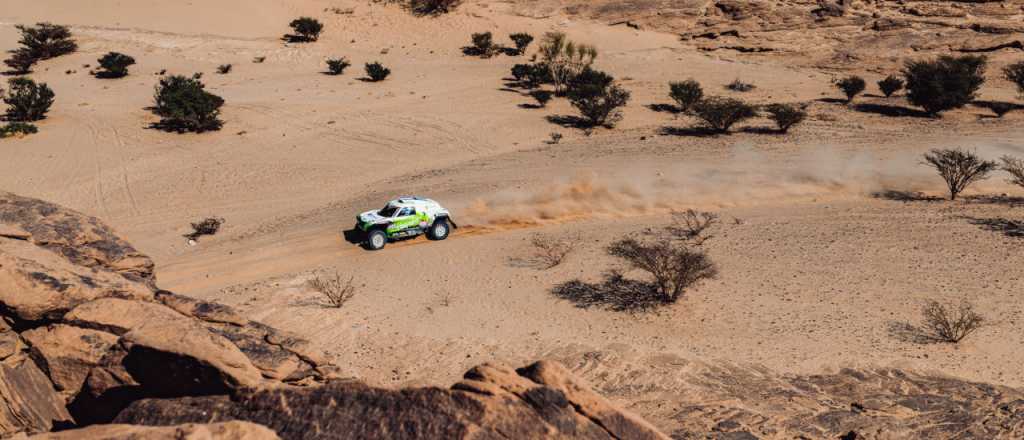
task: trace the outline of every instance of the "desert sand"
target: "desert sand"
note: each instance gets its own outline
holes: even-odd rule
[[[784,374],[831,374],[842,368],[898,368],[1024,388],[1024,273],[1021,231],[995,221],[1024,219],[1024,191],[999,175],[973,186],[960,201],[943,201],[943,182],[919,160],[929,148],[967,147],[992,160],[1004,154],[1024,156],[1024,112],[996,119],[984,108],[969,106],[936,119],[861,111],[827,99],[841,97],[830,83],[841,74],[858,73],[870,84],[859,102],[884,107],[901,99],[880,97],[873,82],[898,69],[900,59],[945,53],[956,45],[910,50],[916,40],[901,34],[875,59],[860,39],[855,62],[828,64],[825,30],[806,31],[815,50],[780,49],[751,53],[727,49],[701,50],[702,41],[680,38],[701,25],[651,14],[655,2],[635,2],[634,11],[603,15],[567,2],[469,2],[454,13],[433,18],[415,18],[397,7],[357,1],[277,0],[198,2],[135,1],[47,2],[7,0],[0,14],[0,50],[16,47],[15,24],[51,21],[71,26],[81,50],[40,64],[32,76],[54,88],[58,101],[36,135],[0,141],[0,189],[50,201],[101,218],[156,262],[161,288],[236,306],[246,317],[297,333],[328,353],[346,374],[384,387],[450,383],[471,366],[494,360],[518,365],[541,357],[564,361],[602,393],[669,432],[676,424],[661,407],[697,398],[670,392],[695,363],[755,366]],[[720,267],[721,276],[691,289],[674,305],[637,313],[579,307],[550,293],[553,286],[576,278],[594,282],[617,263],[603,248],[623,235],[668,225],[671,210],[715,211],[722,219],[704,247]],[[620,125],[590,133],[549,123],[544,116],[575,113],[564,99],[538,110],[520,107],[532,99],[504,86],[510,67],[529,57],[472,58],[461,53],[472,32],[541,34],[557,30],[601,48],[596,66],[616,76],[633,95]],[[717,137],[672,134],[695,120],[648,108],[669,102],[667,83],[693,77],[711,93],[758,102],[809,102],[809,119],[784,136],[748,130]],[[372,253],[345,241],[341,231],[352,227],[355,215],[404,194],[426,195],[448,205],[460,227],[448,241],[409,240]],[[179,74],[203,73],[207,88],[225,98],[222,131],[179,135],[150,129],[153,86],[164,71]],[[953,301],[970,299],[989,324],[958,345],[922,344],[901,329],[921,323],[920,307],[929,299]],[[360,289],[344,309],[327,308],[305,282],[315,270],[353,276]],[[574,238],[579,244],[562,265],[544,271],[525,264],[534,234]],[[1015,90],[995,72],[1024,54],[1012,47],[990,51],[989,80],[982,89],[982,99],[1014,101]],[[85,67],[110,50],[131,54],[138,62],[124,80],[96,80]],[[316,16],[327,26],[319,42],[293,45],[280,41],[290,20],[300,15]],[[209,215],[226,219],[225,229],[191,247],[183,236],[191,223]],[[359,81],[362,63],[380,60],[395,73],[381,84]],[[342,76],[325,76],[324,58],[346,55],[355,65]],[[1006,14],[984,18],[1020,24],[1021,3],[1005,1]],[[748,93],[729,92],[723,86],[737,78],[758,86]],[[764,41],[776,43],[801,32],[789,29]],[[757,118],[743,126],[768,127],[772,122]],[[227,76],[214,71],[227,62],[235,67]],[[557,145],[547,142],[552,131],[565,135]],[[638,26],[611,25],[625,16]],[[998,38],[1022,38],[1018,29]]]

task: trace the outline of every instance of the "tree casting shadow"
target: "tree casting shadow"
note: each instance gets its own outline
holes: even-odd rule
[[[985,230],[1002,233],[1008,237],[1019,238],[1024,238],[1024,221],[1016,221],[1003,218],[986,218],[964,217],[970,224],[978,226]]]

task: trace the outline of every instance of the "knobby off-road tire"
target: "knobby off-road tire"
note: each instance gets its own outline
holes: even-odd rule
[[[367,235],[366,244],[366,248],[369,250],[380,250],[384,248],[387,242],[387,235],[383,230],[375,229],[370,231]]]
[[[427,231],[427,235],[430,240],[444,240],[449,236],[450,232],[450,226],[447,220],[442,218],[435,221]]]

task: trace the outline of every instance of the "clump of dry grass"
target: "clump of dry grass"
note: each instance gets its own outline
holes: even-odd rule
[[[531,244],[533,248],[532,260],[536,262],[538,267],[545,270],[553,268],[563,263],[568,255],[574,251],[579,241],[572,238],[561,238],[557,239],[546,235],[538,234],[531,237]]]
[[[341,308],[356,295],[356,287],[354,283],[354,277],[351,276],[346,279],[336,272],[333,275],[325,276],[316,273],[307,283],[310,288],[319,293],[325,298],[329,306],[336,308]]]

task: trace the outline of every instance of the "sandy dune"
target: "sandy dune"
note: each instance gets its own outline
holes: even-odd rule
[[[155,1],[37,2],[8,0],[0,14],[0,50],[16,46],[15,24],[47,20],[72,25],[81,51],[40,64],[34,77],[52,85],[58,101],[37,135],[0,141],[0,189],[61,204],[102,218],[157,262],[162,287],[239,307],[248,317],[303,334],[355,376],[386,385],[450,382],[470,366],[496,359],[519,364],[545,355],[574,364],[588,354],[630,352],[639,364],[661,356],[756,365],[787,373],[811,374],[846,367],[899,367],[1012,386],[1024,386],[1024,312],[1021,238],[997,219],[1021,220],[1024,192],[995,177],[972,188],[961,202],[899,200],[891,191],[942,195],[942,183],[917,162],[927,148],[967,146],[993,159],[1004,153],[1024,156],[1024,112],[991,119],[984,108],[966,107],[938,120],[863,112],[818,99],[839,97],[830,84],[838,72],[787,58],[698,50],[663,26],[635,29],[558,13],[532,13],[535,2],[471,2],[452,15],[417,19],[394,7],[354,1]],[[655,312],[635,314],[579,307],[550,295],[551,286],[576,278],[593,281],[616,264],[602,248],[623,234],[667,225],[670,210],[688,208],[718,211],[723,221],[706,247],[721,267],[721,277],[687,293],[683,301]],[[509,32],[560,30],[602,48],[597,66],[617,76],[634,96],[619,127],[590,134],[548,123],[544,116],[574,113],[563,99],[544,109],[519,108],[531,99],[503,86],[510,67],[524,59],[502,56],[483,60],[461,55],[470,33],[486,30],[503,39]],[[757,103],[810,101],[810,119],[787,136],[746,132],[711,138],[666,134],[666,128],[692,126],[689,118],[653,111],[647,105],[667,102],[668,81],[696,77],[710,93],[739,96]],[[412,193],[434,197],[451,207],[463,227],[447,242],[407,241],[372,254],[342,240],[356,212],[374,208],[393,196]],[[148,129],[153,86],[164,69],[169,73],[202,72],[208,88],[226,99],[223,131],[198,135],[176,135]],[[991,323],[958,347],[915,343],[906,325],[918,325],[923,301],[971,299]],[[324,308],[303,282],[317,269],[353,275],[362,288],[352,303],[340,310]],[[539,233],[580,238],[578,248],[563,265],[546,271],[520,266],[511,261],[530,254],[529,239]],[[85,66],[112,49],[136,57],[131,76],[120,80],[95,80]],[[317,16],[327,25],[321,41],[311,44],[282,43],[289,19],[305,14]],[[225,231],[190,248],[182,237],[191,222],[212,214],[227,219]],[[650,375],[631,383],[599,367],[582,371],[591,383],[643,388]],[[363,63],[379,60],[395,71],[384,83],[359,82]],[[325,57],[348,56],[354,66],[341,77],[323,75]],[[872,83],[886,74],[891,60],[849,68]],[[992,80],[983,90],[983,99],[1012,99],[1015,93],[1005,81]],[[604,391],[628,407],[651,408],[628,392]],[[722,88],[738,77],[758,87],[741,96]],[[992,53],[995,66],[1021,57],[1019,49]],[[893,102],[868,95],[861,100],[880,108]],[[552,131],[566,136],[557,146],[545,143]],[[235,66],[228,76],[214,73],[225,62]],[[746,126],[767,127],[771,121],[758,119]]]

